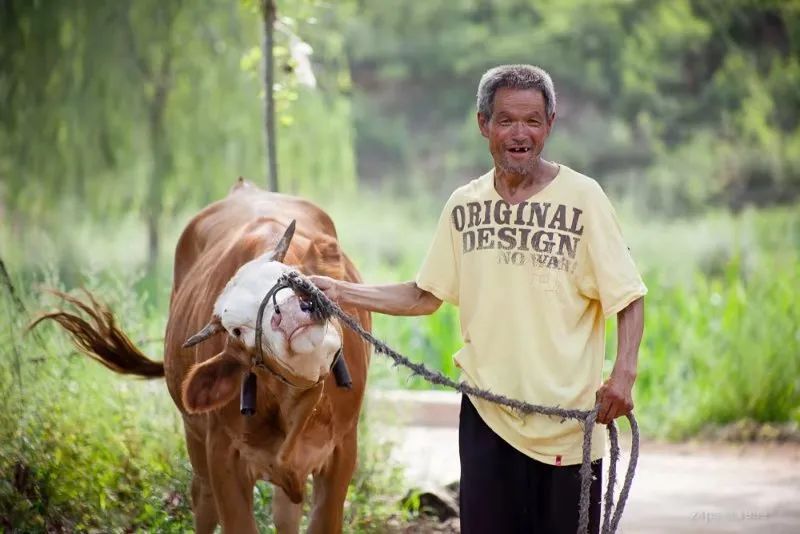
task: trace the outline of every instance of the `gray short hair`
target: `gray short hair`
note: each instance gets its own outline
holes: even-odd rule
[[[503,65],[495,67],[489,70],[482,76],[478,86],[477,99],[477,111],[487,118],[491,117],[496,91],[501,88],[526,89],[540,90],[545,100],[545,111],[548,118],[552,117],[556,109],[556,96],[554,86],[550,75],[543,69],[537,66],[520,64],[518,65]]]

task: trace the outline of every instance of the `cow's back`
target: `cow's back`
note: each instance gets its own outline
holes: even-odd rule
[[[302,239],[332,239],[334,243],[337,237],[334,225],[329,216],[316,205],[306,200],[291,196],[264,191],[246,183],[242,183],[233,189],[226,198],[210,205],[197,214],[187,225],[178,242],[175,254],[173,292],[179,290],[184,278],[202,255],[216,248],[226,248],[240,240],[248,234],[256,235],[267,230],[266,225],[271,221],[284,226],[295,219],[297,224],[296,235]],[[275,244],[269,240],[261,245]]]

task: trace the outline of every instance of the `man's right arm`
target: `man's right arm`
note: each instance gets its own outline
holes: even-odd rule
[[[309,276],[310,281],[326,294],[326,296],[341,306],[353,306],[370,311],[389,315],[402,316],[416,316],[433,314],[443,302],[431,293],[418,287],[414,281],[396,284],[376,285],[369,285],[338,280],[323,276]]]

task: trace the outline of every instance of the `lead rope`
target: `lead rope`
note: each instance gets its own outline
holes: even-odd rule
[[[271,293],[279,286],[292,288],[295,292],[312,301],[315,312],[326,318],[335,315],[347,326],[375,347],[375,351],[391,358],[396,366],[403,366],[432,384],[444,386],[465,394],[508,407],[522,414],[537,414],[561,418],[561,420],[574,419],[582,423],[584,432],[582,458],[580,471],[581,481],[578,534],[588,533],[589,523],[590,489],[592,476],[591,465],[591,452],[592,432],[598,415],[599,405],[590,410],[567,409],[533,404],[503,396],[484,389],[478,388],[464,382],[457,382],[437,372],[430,370],[423,364],[413,362],[364,330],[356,320],[344,312],[313,284],[296,271],[291,271],[281,275]],[[630,423],[632,435],[631,454],[624,482],[615,507],[613,498],[616,481],[616,469],[620,454],[617,428],[613,421],[607,425],[610,443],[609,475],[605,496],[604,516],[602,534],[613,534],[617,530],[631,487],[639,455],[639,429],[635,417],[630,413],[626,415]]]

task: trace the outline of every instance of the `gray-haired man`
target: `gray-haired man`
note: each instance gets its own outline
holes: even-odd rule
[[[647,291],[625,244],[613,208],[597,182],[561,164],[546,160],[541,155],[556,117],[556,95],[549,74],[531,65],[505,65],[486,71],[479,84],[477,121],[481,134],[487,138],[495,168],[455,190],[444,207],[430,248],[415,282],[373,286],[315,277],[314,282],[337,302],[392,315],[420,315],[434,313],[443,300],[459,306],[464,347],[454,356],[466,382],[507,396],[538,404],[587,409],[600,402],[599,423],[607,423],[633,409],[631,392],[636,374],[638,349],[643,329],[643,297]],[[464,534],[492,532],[575,532],[577,528],[582,434],[579,424],[536,415],[524,417],[487,401],[463,397],[459,433],[461,465],[461,527]],[[599,530],[601,461],[604,451],[604,433],[598,427],[593,437],[592,465],[595,478],[591,489],[590,530]],[[617,314],[619,338],[616,362],[609,379],[602,383],[605,318]]]

